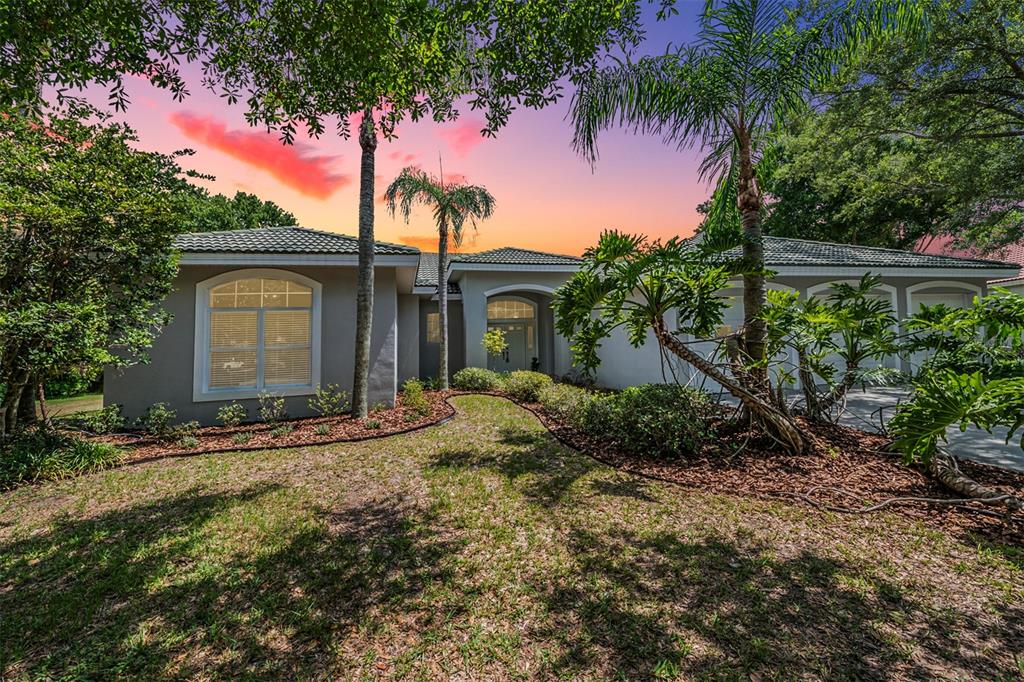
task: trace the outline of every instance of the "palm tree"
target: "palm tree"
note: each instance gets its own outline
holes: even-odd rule
[[[477,221],[492,216],[496,200],[484,187],[460,183],[444,184],[443,177],[435,177],[416,167],[405,167],[385,191],[385,199],[392,217],[400,210],[404,220],[408,224],[414,204],[420,204],[432,207],[438,231],[438,292],[440,332],[439,386],[442,391],[449,388],[448,363],[447,271],[449,234],[456,248],[461,246],[467,221],[475,231]]]
[[[766,301],[761,219],[764,197],[757,177],[770,164],[773,132],[806,110],[809,92],[832,76],[883,31],[898,30],[908,33],[923,25],[921,7],[913,0],[886,2],[851,1],[812,20],[795,19],[782,0],[708,0],[700,17],[700,29],[695,44],[662,55],[624,62],[596,71],[573,96],[574,147],[593,163],[597,158],[597,138],[599,131],[622,125],[641,133],[657,134],[680,149],[699,146],[708,152],[700,168],[702,178],[717,181],[707,233],[718,225],[717,237],[730,246],[742,244],[744,330],[740,349],[752,370],[745,376],[750,387],[762,392],[767,389],[767,374],[763,367],[766,328],[759,314]],[[735,230],[737,214],[740,231]]]

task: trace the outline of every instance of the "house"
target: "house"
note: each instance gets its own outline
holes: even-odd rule
[[[985,257],[998,260],[1016,266],[1018,271],[1011,277],[1004,277],[988,281],[990,287],[997,286],[1018,294],[1024,295],[1024,243],[1017,243],[1011,244],[987,254],[981,254],[954,246],[952,237],[945,236],[922,238],[915,246],[915,250],[922,253],[941,254],[968,258]]]
[[[175,317],[150,349],[151,362],[105,373],[104,401],[121,404],[130,419],[155,402],[168,402],[180,418],[212,423],[221,404],[236,399],[254,412],[257,395],[264,391],[284,396],[288,412],[295,417],[310,413],[305,402],[317,385],[335,384],[351,390],[355,336],[357,241],[353,237],[296,227],[186,234],[176,241],[182,257],[175,287],[163,305]],[[448,269],[451,372],[467,366],[488,366],[497,370],[534,369],[560,377],[573,370],[568,342],[556,333],[551,306],[553,292],[579,268],[580,258],[509,247],[452,256]],[[769,286],[794,290],[805,296],[826,292],[830,282],[855,280],[868,271],[884,277],[876,294],[888,301],[901,320],[923,303],[965,306],[973,295],[985,292],[989,280],[1017,276],[1017,267],[992,261],[769,237],[765,239],[766,264],[777,273]],[[376,247],[369,393],[371,403],[393,404],[396,392],[407,378],[432,376],[438,368],[437,256],[407,246],[378,242]],[[686,370],[665,364],[654,340],[636,350],[618,333],[603,344],[597,382],[612,388],[666,379],[670,370]],[[506,354],[488,358],[480,341],[488,327],[502,328],[510,345]],[[742,322],[741,307],[733,305],[726,312],[725,326],[734,328]],[[738,283],[724,295],[739,297]],[[892,358],[885,362],[897,367],[903,360]]]

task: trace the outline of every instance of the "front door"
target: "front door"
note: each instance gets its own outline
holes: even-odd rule
[[[488,324],[488,330],[499,329],[504,332],[507,348],[501,355],[488,357],[488,368],[495,371],[504,372],[529,369],[527,349],[527,323],[499,322]]]

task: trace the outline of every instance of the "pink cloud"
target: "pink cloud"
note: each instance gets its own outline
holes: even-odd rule
[[[446,127],[438,129],[437,135],[446,141],[454,153],[460,157],[464,157],[485,139],[481,133],[485,123],[478,119],[466,118]]]
[[[396,150],[389,153],[388,156],[391,160],[398,161],[405,164],[408,164],[414,161],[417,157],[417,155],[413,153],[407,153],[400,150]]]
[[[182,132],[187,138],[222,152],[242,162],[265,171],[287,186],[305,195],[320,199],[326,199],[338,189],[351,183],[352,177],[330,170],[341,157],[315,154],[312,146],[301,143],[289,145],[282,144],[275,134],[248,130],[228,130],[225,124],[210,116],[186,112],[173,112],[169,117],[170,122]]]

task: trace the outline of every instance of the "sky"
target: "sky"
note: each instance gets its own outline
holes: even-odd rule
[[[572,128],[568,118],[571,88],[559,102],[542,110],[517,109],[495,139],[480,136],[484,116],[466,108],[458,120],[440,125],[428,120],[399,125],[397,139],[379,144],[376,163],[378,197],[405,165],[416,165],[436,174],[441,157],[445,177],[461,177],[471,183],[485,186],[496,198],[496,213],[466,236],[464,252],[509,246],[576,255],[595,242],[603,229],[614,228],[657,238],[691,234],[700,220],[695,208],[711,191],[698,177],[699,150],[677,150],[656,138],[615,130],[599,137],[600,158],[594,168],[571,148]],[[358,141],[327,134],[319,139],[297,137],[294,145],[282,145],[277,134],[246,124],[244,103],[233,105],[202,87],[197,65],[184,65],[182,72],[190,87],[190,95],[180,102],[141,78],[126,78],[131,102],[127,111],[114,117],[136,128],[142,149],[167,153],[189,147],[196,153],[181,160],[184,167],[215,176],[216,180],[199,182],[213,191],[229,195],[241,190],[272,201],[295,214],[301,226],[347,234],[357,232],[359,155]],[[389,216],[383,203],[376,202],[376,239],[407,244],[426,250],[436,250],[436,232],[429,209],[418,208],[408,224]],[[682,0],[678,17],[656,22],[652,8],[645,11],[647,36],[641,52],[660,53],[669,45],[692,41],[701,0]],[[92,98],[101,103],[103,93],[92,93]]]

